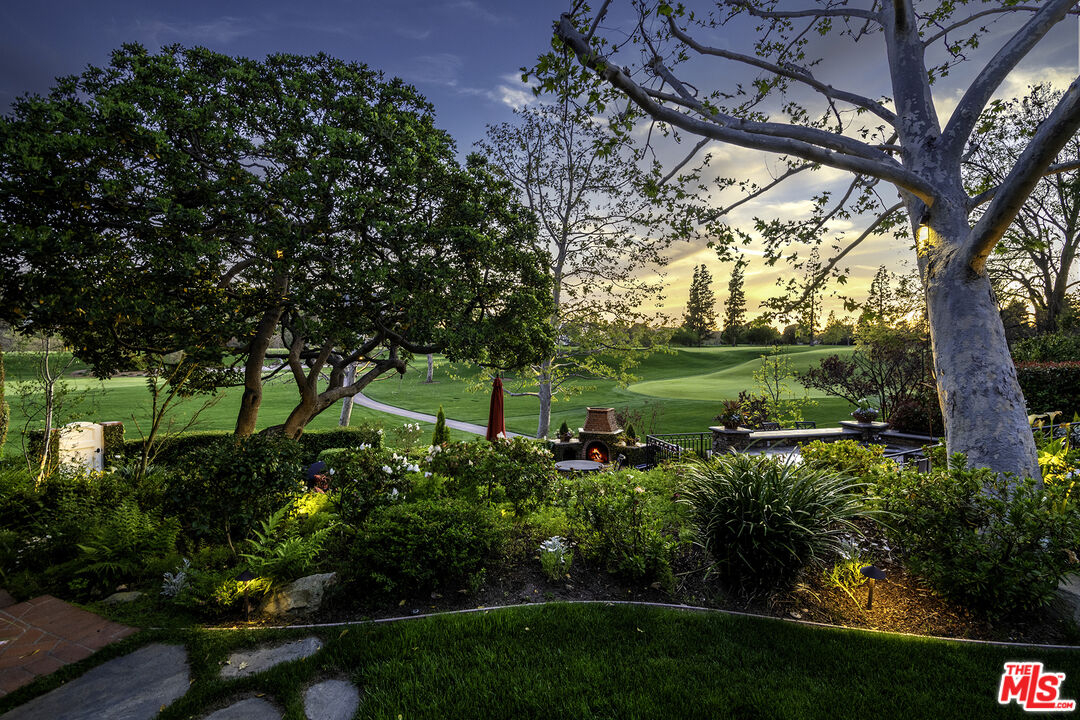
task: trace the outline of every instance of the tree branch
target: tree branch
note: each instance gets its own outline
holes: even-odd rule
[[[563,14],[557,27],[557,34],[575,53],[582,64],[597,72],[601,78],[625,93],[648,114],[661,121],[695,134],[748,148],[795,156],[808,161],[887,180],[928,204],[932,204],[934,188],[921,177],[889,159],[883,161],[837,153],[793,138],[765,136],[732,129],[718,124],[697,119],[659,104],[651,98],[645,90],[605,57],[598,55],[575,27],[570,17]]]
[[[1041,177],[1045,177],[1070,171],[1080,169],[1080,159],[1077,160],[1048,166],[1043,172]],[[969,204],[969,209],[973,209],[993,199],[1001,188],[1000,184],[970,199]]]
[[[1076,78],[1047,119],[1042,122],[997,192],[986,211],[971,231],[965,244],[970,266],[977,272],[982,273],[988,256],[1022,207],[1028,196],[1043,175],[1046,168],[1080,127],[1080,78]]]
[[[798,72],[791,68],[775,64],[756,57],[709,46],[702,45],[686,32],[678,27],[673,18],[668,17],[669,26],[673,35],[689,47],[700,54],[718,57],[750,65],[766,71],[804,84],[816,90],[827,98],[844,102],[871,111],[891,125],[896,124],[896,115],[882,104],[869,98],[835,88],[814,78],[809,72]]]
[[[871,21],[881,22],[878,13],[869,10],[853,8],[809,8],[800,10],[784,11],[768,11],[760,9],[747,0],[723,0],[723,5],[740,7],[744,9],[750,14],[757,17],[769,19],[785,19],[807,17],[813,17],[824,18],[828,17],[837,18],[856,17]]]
[[[1003,46],[976,76],[955,109],[940,139],[941,151],[954,158],[959,158],[974,127],[986,104],[1006,77],[1026,55],[1068,12],[1076,0],[1048,0],[1044,6]]]

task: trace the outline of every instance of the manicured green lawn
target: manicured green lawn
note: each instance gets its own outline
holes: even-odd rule
[[[303,718],[302,695],[305,686],[328,677],[348,678],[362,690],[361,718],[737,718],[903,718],[983,718],[1024,716],[1016,706],[1000,707],[994,697],[1005,661],[1038,660],[1050,671],[1066,673],[1062,698],[1080,697],[1080,656],[1077,652],[994,647],[789,624],[782,621],[629,606],[548,605],[384,624],[290,632],[173,631],[151,634],[144,640],[186,641],[195,679],[188,694],[161,713],[161,720],[196,717],[241,695],[262,694],[285,708],[287,718]],[[222,662],[233,649],[319,634],[326,647],[312,658],[229,683],[216,678]],[[0,701],[0,712],[33,693],[33,689]],[[54,685],[71,673],[62,671],[48,683]]]
[[[658,422],[658,432],[702,432],[712,425],[722,400],[737,397],[740,390],[754,391],[753,371],[760,365],[759,357],[770,349],[762,347],[710,347],[706,348],[681,348],[672,354],[658,353],[650,355],[634,372],[641,380],[623,389],[611,381],[594,381],[583,392],[557,400],[553,407],[552,431],[565,420],[574,431],[583,424],[588,406],[643,408],[650,404],[661,404],[663,411]],[[403,378],[380,384],[366,393],[381,402],[424,412],[435,412],[441,403],[448,417],[484,425],[487,421],[490,394],[486,389],[469,393],[468,386],[477,382],[474,368],[439,361],[436,366],[435,385],[423,384],[427,369],[421,364],[410,368]],[[536,434],[538,401],[531,397],[505,397],[505,408],[508,430],[525,434]],[[848,418],[851,406],[844,400],[824,397],[812,391],[811,396],[818,404],[805,412],[806,418],[817,421],[820,426],[836,425],[839,420]],[[798,347],[786,348],[795,369],[804,369],[827,355],[851,353],[851,347]],[[504,379],[508,389],[515,390],[514,377]]]
[[[552,431],[565,420],[573,430],[584,424],[586,406],[643,408],[655,403],[663,407],[656,428],[661,432],[703,432],[713,423],[722,400],[736,397],[740,390],[754,390],[753,374],[766,347],[709,348],[682,348],[673,353],[654,353],[634,371],[641,381],[622,389],[610,380],[588,383],[582,392],[556,401],[553,410]],[[385,376],[367,389],[368,396],[385,403],[433,415],[442,404],[448,418],[486,425],[490,398],[487,380],[478,382],[479,372],[473,365],[451,364],[437,357],[434,384],[425,384],[426,364],[419,357],[404,376]],[[68,379],[73,390],[88,392],[77,412],[81,419],[124,421],[128,439],[140,438],[134,418],[145,426],[149,411],[149,397],[143,377],[120,377],[103,383],[88,377]],[[11,431],[4,449],[8,455],[21,452],[20,433],[24,421],[13,383],[31,371],[28,356],[9,352],[4,357],[9,381],[7,396],[11,411]],[[294,405],[297,396],[291,380],[281,379],[268,384],[259,416],[259,428],[282,422]],[[531,435],[536,433],[538,404],[533,397],[506,397],[505,401],[508,430]],[[225,398],[200,417],[199,430],[230,430],[234,426],[241,388],[224,390]],[[805,412],[806,418],[825,426],[846,418],[850,408],[846,401],[810,394],[818,404]],[[802,370],[828,354],[852,352],[848,347],[788,347],[793,367]],[[352,423],[378,422],[388,429],[402,425],[407,420],[358,407],[353,409]],[[323,412],[309,427],[313,429],[336,427],[340,411],[339,406]],[[173,416],[182,423],[202,404],[198,397],[180,406]],[[477,436],[452,430],[452,438],[467,440]],[[423,422],[425,440],[433,427]],[[507,377],[507,387],[514,389],[514,377]]]

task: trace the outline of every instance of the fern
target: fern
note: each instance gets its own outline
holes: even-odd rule
[[[286,522],[290,511],[293,507],[291,503],[271,514],[267,520],[260,522],[260,529],[253,531],[254,537],[247,540],[251,551],[239,554],[249,563],[251,569],[256,575],[269,577],[278,582],[284,582],[306,574],[315,564],[329,533],[334,525],[323,527],[306,536],[301,534],[295,526]]]

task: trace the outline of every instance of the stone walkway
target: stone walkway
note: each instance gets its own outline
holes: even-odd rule
[[[412,411],[402,408],[381,403],[366,396],[362,393],[358,393],[353,399],[354,404],[382,412],[428,423],[436,423],[436,416]],[[470,433],[485,436],[487,427],[479,425],[456,420],[446,419],[446,425],[451,428]],[[507,437],[517,437],[522,436],[516,433],[507,432]]]
[[[0,697],[5,695],[43,675],[47,675],[68,664],[84,659],[100,648],[134,633],[135,629],[109,621],[48,595],[17,604],[5,591],[0,591]]]
[[[151,644],[97,666],[79,677],[0,716],[0,720],[97,720],[102,717],[114,720],[151,720],[164,708],[185,694],[191,682],[191,673],[185,650],[181,645]],[[323,644],[316,636],[232,653],[224,663],[220,674],[223,679],[241,678],[263,672],[282,663],[302,662],[321,650]],[[321,680],[304,691],[304,709],[306,720],[348,720],[355,715],[361,700],[360,690],[347,680],[333,678]],[[202,720],[280,720],[282,714],[272,697],[248,694],[230,704],[204,714]]]

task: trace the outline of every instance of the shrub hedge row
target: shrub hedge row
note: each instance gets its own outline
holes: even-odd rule
[[[302,460],[305,464],[314,462],[321,451],[332,448],[352,448],[364,444],[376,447],[381,446],[382,432],[378,427],[364,425],[356,427],[306,431],[298,440],[303,451]],[[156,461],[160,464],[173,464],[180,458],[193,450],[204,447],[213,440],[231,435],[230,431],[209,431],[189,433],[168,440],[161,449]],[[129,458],[137,457],[141,449],[141,440],[129,440],[124,443],[124,455]]]
[[[1080,360],[1066,362],[1021,362],[1016,365],[1018,378],[1030,412],[1037,413],[1057,410],[1062,411],[1066,417],[1071,417],[1072,413],[1080,411]]]

